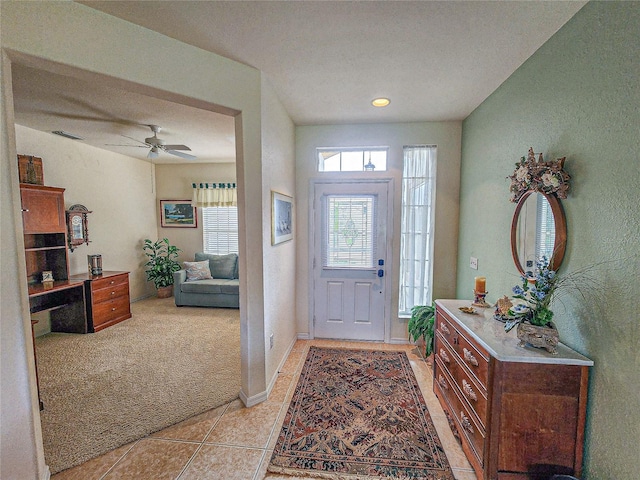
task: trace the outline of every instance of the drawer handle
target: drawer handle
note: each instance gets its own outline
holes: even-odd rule
[[[115,311],[117,309],[114,307],[113,306],[112,311]]]
[[[113,280],[109,283],[114,284],[115,282],[115,280]]]
[[[477,396],[475,392],[473,390],[471,386],[467,381],[463,379],[462,381],[464,393],[471,399],[475,401],[477,401]]]
[[[472,365],[477,367],[478,366],[478,362],[475,356],[468,349],[464,348],[463,351],[465,360]]]
[[[444,362],[449,363],[450,363],[450,360],[446,352],[444,349],[440,349],[440,356]]]
[[[111,295],[115,295],[115,291],[113,291],[112,290]]]
[[[461,410],[460,415],[461,423],[463,428],[467,431],[472,434],[474,433],[474,430],[472,425],[468,417],[467,418]]]
[[[440,374],[439,377],[438,382],[443,389],[448,390],[448,386],[447,382],[444,377]]]
[[[450,333],[450,331],[446,325],[447,324],[442,323],[441,325],[440,323],[440,329],[447,335],[451,334]]]

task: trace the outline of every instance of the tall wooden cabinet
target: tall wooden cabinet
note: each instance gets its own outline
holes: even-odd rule
[[[27,264],[27,276],[30,287],[40,283],[42,272],[48,270],[53,272],[53,276],[56,281],[63,281],[69,278],[69,267],[67,253],[66,226],[63,188],[51,187],[27,184],[20,184],[26,262]]]
[[[480,309],[480,315],[462,313],[458,308],[469,305],[469,301],[457,300],[436,300],[436,312],[434,358],[434,390],[466,455],[480,480],[546,480],[554,474],[581,475],[587,398],[588,371],[594,362],[561,344],[557,356],[540,349],[518,346],[515,330],[505,334],[503,324],[491,318],[492,311]]]
[[[27,281],[31,313],[49,311],[52,331],[72,333],[87,333],[87,325],[82,282],[70,280],[67,250],[67,232],[64,201],[64,188],[27,184],[20,184]],[[43,271],[51,271],[54,279],[53,286],[45,286],[42,282]]]

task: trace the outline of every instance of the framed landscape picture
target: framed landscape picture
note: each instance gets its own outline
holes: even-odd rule
[[[292,197],[273,191],[272,192],[272,223],[271,227],[272,239],[272,245],[276,245],[291,240],[293,237],[293,222]]]
[[[190,200],[160,200],[161,222],[161,227],[165,228],[169,227],[182,228],[197,228],[197,220],[196,207],[192,207]]]

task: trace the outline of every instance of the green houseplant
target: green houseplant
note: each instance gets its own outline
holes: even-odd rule
[[[170,296],[171,291],[166,287],[172,287],[174,282],[173,277],[173,273],[181,269],[181,265],[177,260],[178,254],[181,250],[175,246],[171,245],[167,237],[153,242],[149,239],[144,240],[143,250],[148,259],[145,265],[146,269],[147,281],[153,281],[158,291],[158,296]],[[163,291],[164,295],[160,293]]]
[[[425,355],[426,357],[430,356],[433,351],[434,343],[435,304],[430,305],[417,305],[411,308],[411,316],[408,325],[409,338],[414,342],[423,337],[425,344]]]

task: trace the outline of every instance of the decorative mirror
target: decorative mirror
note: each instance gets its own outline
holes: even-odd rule
[[[531,191],[526,193],[520,198],[513,217],[511,229],[511,246],[514,263],[522,275],[533,273],[537,259],[545,257],[551,260],[550,265],[551,270],[557,270],[563,260],[566,244],[567,235],[566,230],[566,221],[563,208],[558,198],[554,196]]]
[[[88,221],[87,217],[90,212],[84,205],[77,204],[70,207],[66,212],[68,235],[68,242],[69,248],[72,252],[78,246],[84,243],[88,245],[89,241],[88,226]]]
[[[516,169],[511,177],[510,200],[517,203],[511,226],[511,244],[512,256],[517,269],[523,275],[533,274],[537,260],[545,257],[549,259],[551,269],[556,270],[560,267],[565,253],[567,237],[566,218],[559,198],[565,198],[569,189],[569,176],[563,169],[565,157],[554,161],[545,162],[541,153],[537,161],[532,148],[530,148],[527,158],[523,157],[516,165]]]

